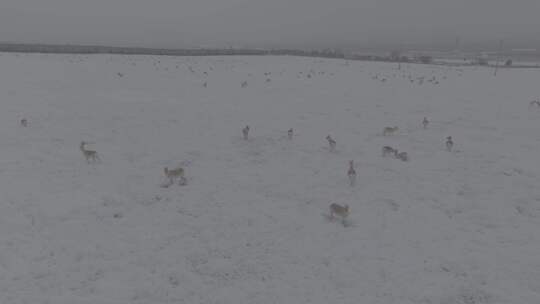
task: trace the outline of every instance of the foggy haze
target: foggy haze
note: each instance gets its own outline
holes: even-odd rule
[[[266,46],[291,47],[372,44],[383,43],[436,43],[453,42],[457,36],[463,43],[478,41],[487,42],[500,39],[538,42],[540,35],[540,1],[534,0],[336,0],[187,0],[180,1],[169,0],[3,0],[0,4],[0,42],[94,44],[127,46],[182,47]]]

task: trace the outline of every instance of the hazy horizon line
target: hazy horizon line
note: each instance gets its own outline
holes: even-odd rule
[[[377,42],[367,43],[363,42],[335,43],[307,43],[303,45],[300,43],[296,44],[254,43],[236,43],[188,45],[183,46],[177,45],[170,45],[156,44],[152,45],[133,43],[92,43],[62,42],[4,41],[0,40],[0,45],[52,46],[94,47],[111,48],[154,49],[164,50],[217,49],[251,49],[255,50],[259,49],[268,50],[276,49],[291,50],[320,50],[329,49],[347,51],[376,49],[381,50],[401,50],[405,51],[419,48],[427,50],[468,51],[477,51],[480,49],[492,50],[499,47],[499,41],[493,41],[489,40],[483,41],[460,43],[456,43],[456,41],[420,42],[399,43],[397,42]],[[540,50],[540,42],[507,42],[502,46],[505,50],[521,48],[524,49],[533,49]]]

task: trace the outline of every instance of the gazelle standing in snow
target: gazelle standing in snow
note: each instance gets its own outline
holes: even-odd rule
[[[392,127],[385,127],[383,131],[383,136],[392,135],[396,133],[396,132],[400,129],[396,126]]]
[[[355,161],[351,160],[349,162],[349,168],[347,173],[349,180],[351,186],[354,186],[356,182],[356,172],[354,168],[354,162]]]
[[[385,157],[389,155],[394,154],[397,152],[397,149],[395,149],[389,146],[384,146],[382,149],[382,156]]]
[[[337,215],[343,220],[344,220],[348,217],[349,213],[349,207],[347,204],[343,206],[340,205],[336,203],[332,203],[329,208],[330,210],[330,218],[333,219],[334,219],[336,214]]]
[[[175,169],[169,170],[168,167],[165,167],[164,169],[164,173],[167,178],[169,179],[170,183],[170,185],[172,185],[176,179],[180,179],[180,185],[184,185],[186,184],[186,180],[184,174],[184,169],[180,167]]]
[[[428,117],[424,117],[422,123],[424,129],[426,129],[429,123],[428,119],[426,118]]]
[[[80,149],[84,156],[88,164],[90,161],[95,162],[101,159],[98,157],[97,151],[91,150],[86,149],[87,142],[83,141],[80,144]]]
[[[250,129],[249,125],[246,125],[246,127],[242,129],[243,137],[244,140],[248,140],[249,131]]]
[[[290,128],[287,133],[289,141],[290,140],[294,139],[293,138],[293,128]]]
[[[336,142],[329,134],[326,138],[329,144],[330,150],[330,151],[334,151],[336,146]]]
[[[398,150],[395,150],[395,158],[405,162],[407,162],[409,159],[407,152],[398,152]]]
[[[447,138],[446,145],[447,151],[452,151],[453,146],[454,144],[451,136],[448,136]]]

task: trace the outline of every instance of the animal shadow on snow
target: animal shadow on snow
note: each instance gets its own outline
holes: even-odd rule
[[[181,187],[186,186],[190,183],[190,179],[186,178],[185,178],[182,180],[175,181],[171,183],[170,181],[165,178],[162,178],[162,180],[160,184],[158,185],[162,188],[168,188],[176,185],[177,186]]]
[[[343,227],[347,228],[351,227],[355,227],[357,226],[355,222],[348,218],[344,219],[342,219],[338,217],[333,217],[328,213],[321,213],[321,214],[328,222],[335,223],[340,223]]]

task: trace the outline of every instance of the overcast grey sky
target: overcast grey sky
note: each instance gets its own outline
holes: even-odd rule
[[[463,41],[508,39],[514,37],[525,39],[538,40],[540,36],[540,0],[0,0],[0,41],[154,46],[161,47],[251,45],[297,46],[330,43],[408,42],[451,41],[459,35]]]

